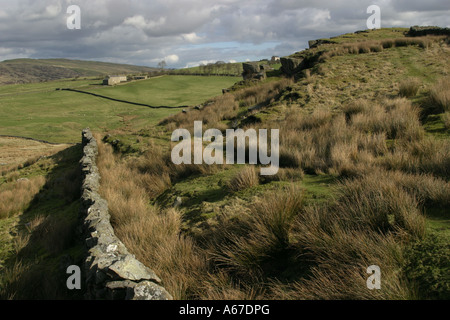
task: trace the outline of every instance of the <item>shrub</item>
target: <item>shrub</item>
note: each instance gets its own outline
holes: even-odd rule
[[[425,299],[441,299],[446,300],[450,299],[450,282],[448,279],[450,260],[450,245],[444,240],[432,234],[423,241],[417,242],[410,246],[405,253],[405,263],[403,270],[408,279],[417,287],[420,294],[420,298]]]

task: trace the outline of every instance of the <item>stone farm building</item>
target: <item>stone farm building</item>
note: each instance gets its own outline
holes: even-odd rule
[[[109,76],[107,76],[103,81],[103,85],[113,85],[118,84],[122,82],[126,82],[127,80],[127,76],[113,75]]]
[[[133,79],[136,80],[144,80],[148,78],[148,76],[144,75],[140,75],[142,76],[134,76]]]

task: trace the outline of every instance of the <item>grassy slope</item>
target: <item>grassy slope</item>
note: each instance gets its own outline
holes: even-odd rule
[[[79,141],[79,131],[88,126],[96,130],[114,129],[123,126],[125,122],[135,129],[154,124],[160,119],[178,111],[163,109],[153,109],[116,102],[100,98],[67,91],[55,91],[55,88],[66,87],[85,89],[104,95],[136,102],[144,102],[151,105],[191,105],[198,104],[211,97],[220,94],[222,88],[232,85],[237,79],[231,77],[212,77],[168,76],[136,82],[111,88],[105,88],[98,86],[89,86],[96,83],[92,80],[66,81],[68,80],[26,85],[12,85],[0,87],[0,134],[31,137],[58,143]]]
[[[387,49],[378,53],[338,56],[333,57],[320,65],[320,71],[311,79],[298,82],[293,88],[293,92],[298,93],[299,98],[294,100],[289,97],[285,97],[283,103],[275,102],[271,108],[262,111],[255,115],[264,121],[276,121],[285,117],[286,103],[294,103],[307,113],[320,106],[333,110],[337,110],[343,105],[357,98],[375,99],[382,96],[389,97],[394,97],[398,95],[398,83],[402,80],[409,77],[418,77],[423,84],[418,93],[418,97],[423,96],[426,91],[426,85],[433,83],[439,78],[449,73],[450,69],[446,59],[442,59],[443,54],[449,54],[448,49],[440,48],[425,50],[415,46]],[[331,39],[337,42],[346,42],[383,39],[403,36],[402,32],[408,29],[383,29],[366,33],[344,35]],[[312,176],[306,178],[300,184],[316,196],[329,192],[326,184],[316,184],[315,180],[320,178]],[[206,200],[200,194],[198,198],[191,192],[187,194],[183,193],[184,188],[177,185],[173,187],[174,195],[186,196],[192,200],[188,203],[197,206]],[[209,181],[215,181],[215,178],[205,179],[200,177],[196,179],[190,179],[188,185],[193,185],[202,190],[207,184],[211,188]],[[221,192],[216,180],[216,191]],[[216,197],[210,197],[211,202],[216,202]],[[198,199],[197,203],[191,199]],[[173,203],[172,199],[167,203]],[[219,202],[217,206],[223,204]],[[326,174],[323,178],[327,179]]]
[[[335,56],[317,65],[311,70],[313,76],[301,79],[267,108],[263,109],[254,115],[263,120],[262,126],[275,127],[281,125],[289,106],[307,114],[320,107],[337,112],[348,102],[362,98],[372,101],[384,98],[398,98],[400,81],[413,77],[419,79],[421,86],[416,96],[410,98],[415,105],[423,103],[430,86],[438,79],[450,73],[449,67],[450,49],[441,45],[434,45],[427,49],[415,46],[388,48],[381,52],[351,55]],[[182,198],[181,209],[185,230],[194,234],[208,227],[209,220],[224,207],[236,201],[251,202],[254,195],[261,196],[266,192],[288,182],[284,181],[276,181],[256,186],[246,190],[232,194],[224,186],[236,172],[238,168],[227,168],[216,173],[205,175],[194,175],[177,181],[155,201],[164,208],[171,207],[177,196]],[[319,175],[307,175],[294,183],[306,189],[309,201],[313,202],[329,197],[335,180],[331,175],[323,174]],[[441,209],[429,208],[426,212],[428,216],[427,225],[429,234],[438,235],[439,243],[448,238],[450,227],[448,217]],[[404,37],[403,33],[407,29],[383,29],[357,34],[344,35],[331,39],[339,43]],[[427,135],[441,139],[448,139],[448,133],[444,129],[440,114],[424,120],[424,125]],[[167,135],[157,135],[152,137],[168,146]],[[245,113],[244,107],[238,110]]]

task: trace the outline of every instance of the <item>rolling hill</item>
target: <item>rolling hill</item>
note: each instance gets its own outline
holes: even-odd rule
[[[0,62],[0,85],[11,84],[18,84],[38,82],[71,78],[82,77],[97,77],[109,74],[135,74],[152,72],[158,69],[155,68],[102,62],[94,61],[87,61],[63,59],[15,59],[13,60],[7,60]]]

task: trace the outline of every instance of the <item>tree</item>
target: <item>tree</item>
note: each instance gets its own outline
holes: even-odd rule
[[[160,62],[159,61],[158,66],[159,68],[164,69],[165,66],[166,68],[166,64],[167,65],[165,61],[164,60]]]

